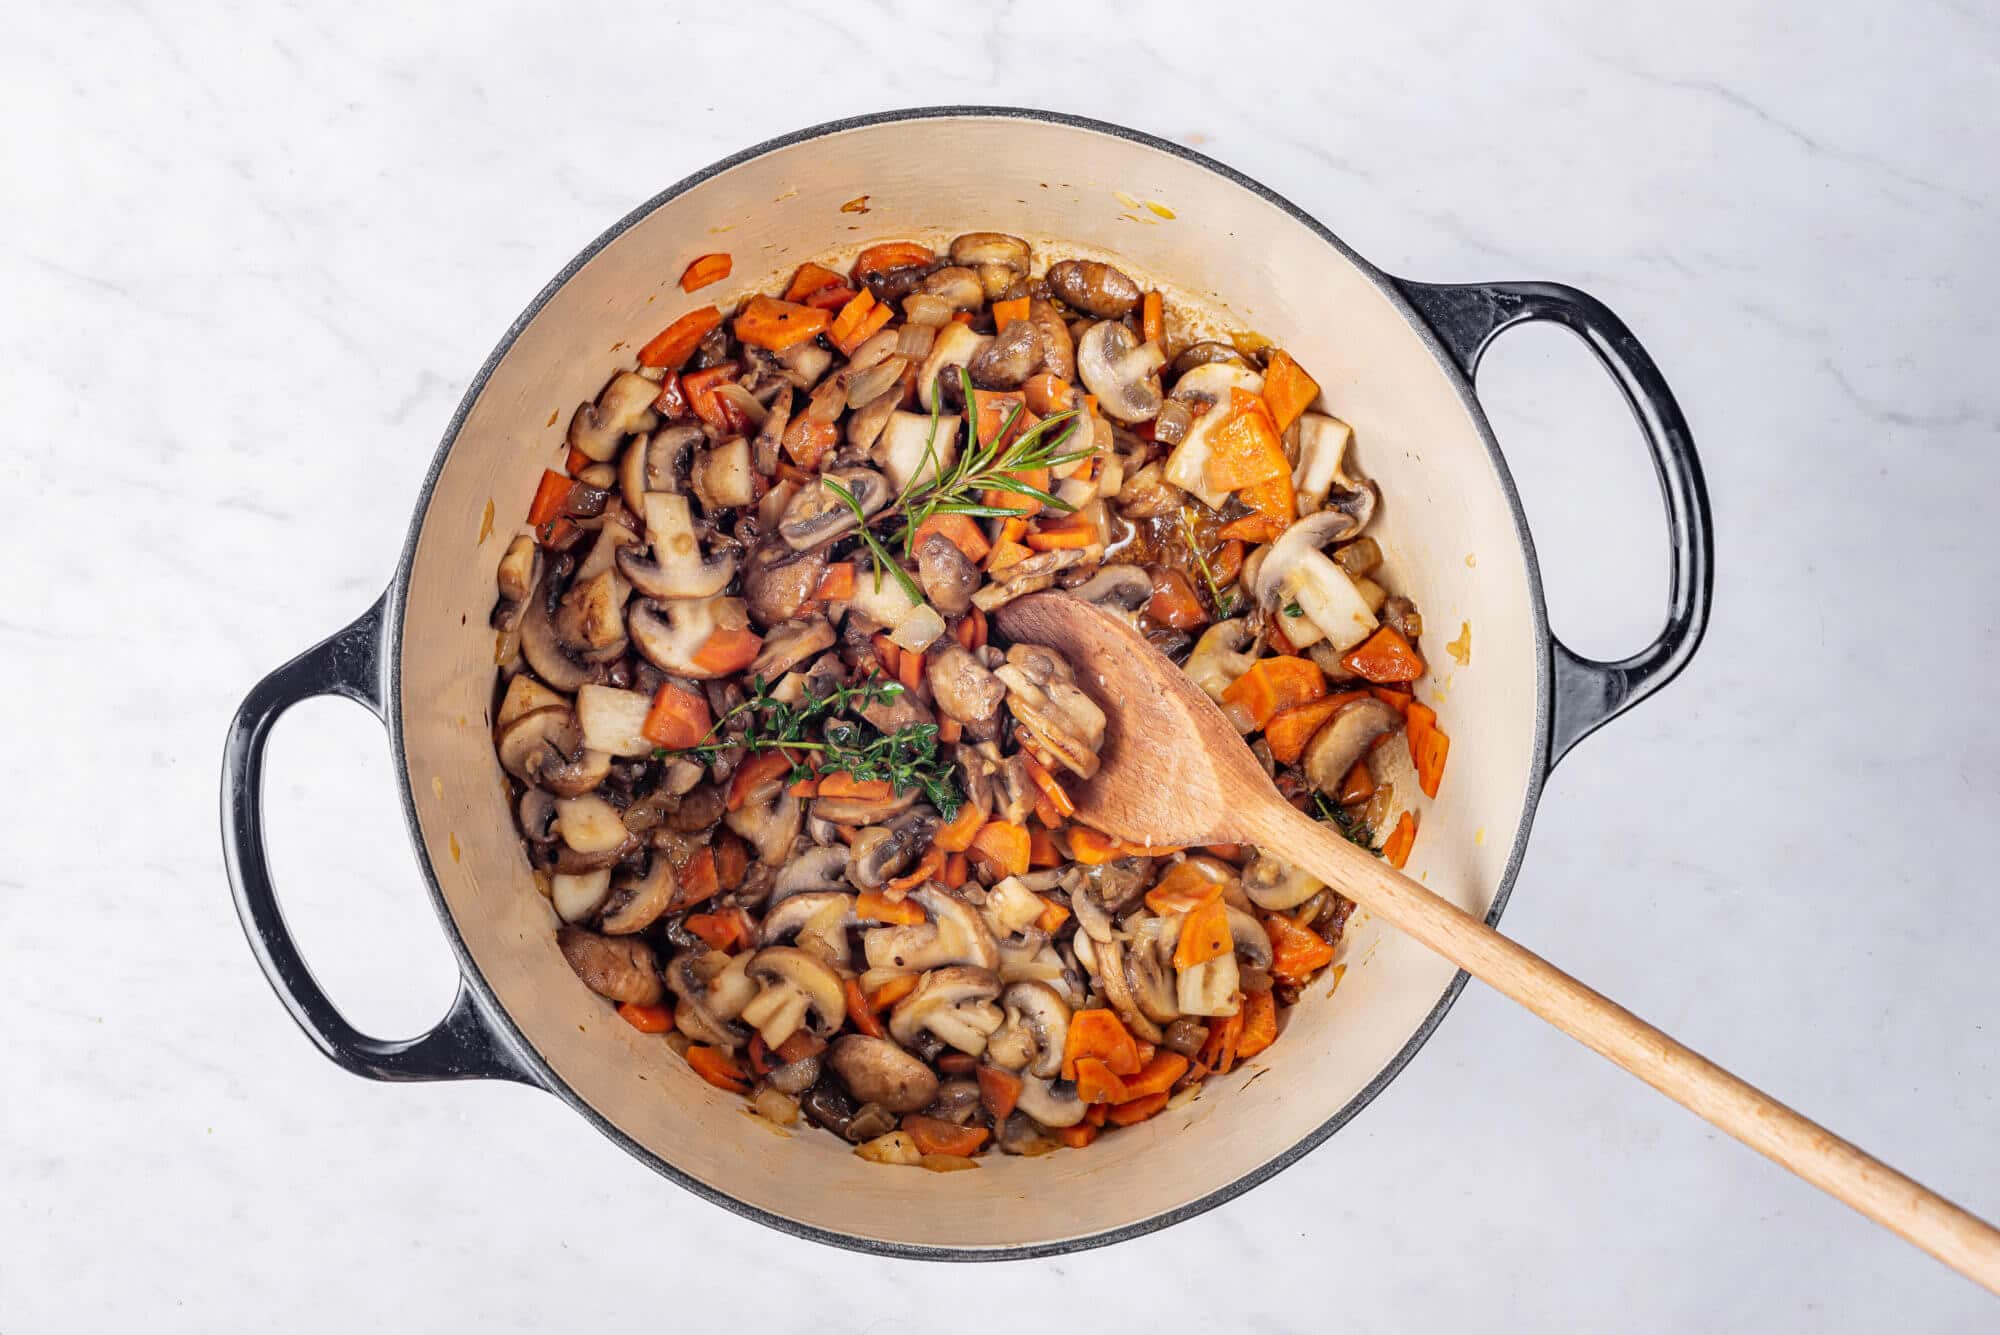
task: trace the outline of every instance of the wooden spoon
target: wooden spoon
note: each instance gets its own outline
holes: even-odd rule
[[[1100,771],[1073,794],[1079,820],[1122,840],[1159,846],[1253,843],[1298,866],[1714,1125],[1994,1292],[2000,1293],[2000,1231],[1742,1081],[1291,806],[1279,793],[1220,709],[1168,659],[1116,617],[1065,593],[1025,595],[997,611],[998,622],[1010,639],[1055,647],[1071,661],[1081,687],[1106,710],[1107,726]]]

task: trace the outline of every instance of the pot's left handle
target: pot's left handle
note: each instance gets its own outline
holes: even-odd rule
[[[494,1078],[537,1083],[492,1024],[463,977],[449,1011],[431,1031],[405,1040],[382,1040],[360,1032],[341,1015],[313,977],[284,920],[271,882],[264,839],[262,800],[264,753],[272,725],[291,706],[315,696],[338,695],[361,703],[380,719],[383,715],[381,680],[382,636],[387,595],[354,622],[270,673],[246,697],[232,722],[226,742],[222,780],[222,820],[226,865],[238,913],[253,951],[271,985],[298,1024],[327,1057],[349,1071],[375,1080],[400,1081]]]

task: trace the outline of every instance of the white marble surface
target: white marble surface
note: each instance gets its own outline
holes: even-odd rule
[[[227,902],[214,826],[217,759],[226,716],[256,676],[364,608],[388,577],[419,477],[469,375],[533,291],[603,226],[661,186],[735,148],[824,118],[900,105],[997,100],[1085,112],[1188,141],[1282,190],[1391,271],[1434,279],[1559,278],[1592,289],[1629,319],[1676,385],[1703,449],[1720,529],[1715,630],[1681,683],[1577,752],[1553,780],[1506,926],[1522,939],[1915,1175],[2000,1216],[2000,1034],[1992,985],[2000,919],[1987,843],[1999,811],[1995,489],[2000,28],[1980,4],[1730,6],[1478,5],[1197,7],[1008,3],[948,21],[941,5],[225,7],[31,2],[10,6],[0,53],[0,403],[5,403],[4,697],[13,761],[0,879],[0,1331],[539,1329],[606,1323],[795,1331],[952,1329],[1587,1330],[1991,1329],[2000,1313],[1981,1293],[1475,987],[1405,1076],[1343,1134],[1269,1185],[1192,1223],[1106,1251],[982,1270],[878,1261],[780,1238],[658,1181],[545,1095],[497,1085],[385,1087],[346,1077],[308,1047],[257,975]],[[272,753],[273,845],[288,908],[332,994],[365,1028],[413,1033],[449,996],[448,956],[414,882],[379,729],[345,703],[316,703],[282,724]],[[1482,385],[1537,525],[1556,622],[1586,652],[1635,647],[1659,617],[1662,537],[1649,471],[1608,383],[1556,332],[1505,339]]]

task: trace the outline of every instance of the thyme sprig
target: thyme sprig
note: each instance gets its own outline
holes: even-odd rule
[[[1378,857],[1382,856],[1381,850],[1375,846],[1375,832],[1365,819],[1350,816],[1342,807],[1329,802],[1323,794],[1314,793],[1314,801],[1320,820],[1332,824],[1344,838]]]
[[[1207,586],[1218,617],[1224,619],[1230,616],[1234,607],[1234,596],[1225,592],[1220,588],[1196,535],[1192,508],[1182,505],[1179,514],[1182,533],[1187,546]]]
[[[847,773],[857,781],[885,780],[898,795],[919,789],[947,820],[954,819],[961,805],[950,762],[939,756],[936,724],[911,724],[887,733],[862,720],[840,717],[848,710],[860,711],[899,698],[905,687],[872,674],[860,683],[839,685],[823,695],[806,694],[796,705],[775,699],[761,675],[750,679],[748,697],[718,718],[699,743],[680,750],[655,750],[654,758],[680,757],[706,762],[729,750],[797,752],[817,757],[817,767],[795,756],[787,782],[795,783],[828,773]],[[740,732],[732,729],[739,719],[744,721]]]

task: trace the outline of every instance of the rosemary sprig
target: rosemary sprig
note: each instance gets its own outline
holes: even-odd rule
[[[1375,830],[1363,819],[1352,817],[1340,806],[1330,803],[1324,795],[1316,792],[1313,797],[1320,821],[1332,824],[1345,839],[1378,857],[1382,856],[1381,850],[1375,846]]]
[[[897,699],[905,688],[874,673],[859,684],[838,686],[823,695],[806,695],[796,706],[774,698],[761,676],[751,678],[747,699],[723,714],[698,744],[679,750],[655,750],[653,758],[682,757],[707,761],[732,748],[813,753],[819,757],[818,769],[795,760],[787,782],[797,782],[825,773],[849,773],[856,781],[886,780],[898,795],[919,788],[948,821],[956,817],[962,801],[953,778],[953,766],[937,754],[937,725],[914,724],[886,733],[865,722],[838,717],[846,710],[861,710]],[[740,735],[730,730],[738,718],[747,720]]]
[[[943,399],[941,370],[934,384],[933,403],[923,459],[894,501],[871,518],[852,491],[835,479],[822,477],[821,482],[846,504],[856,518],[860,538],[875,559],[876,588],[885,572],[893,575],[912,599],[921,601],[920,589],[890,553],[890,547],[899,545],[905,558],[913,555],[915,536],[926,520],[940,514],[1004,518],[1026,513],[1022,508],[987,504],[978,497],[989,490],[1030,498],[1055,511],[1067,513],[1076,508],[1052,494],[1019,479],[1013,473],[1055,468],[1089,457],[1094,450],[1063,451],[1083,418],[1075,408],[1052,414],[1002,447],[1024,407],[1016,401],[991,442],[978,440],[976,400],[969,374],[962,366],[958,370],[967,408],[965,415],[966,446],[952,466],[940,469],[936,445]],[[898,516],[903,522],[885,544],[873,529]]]
[[[1234,597],[1220,588],[1195,533],[1192,509],[1184,505],[1180,510],[1180,524],[1184,539],[1207,586],[1218,617],[1225,619],[1231,615],[1234,607]]]

